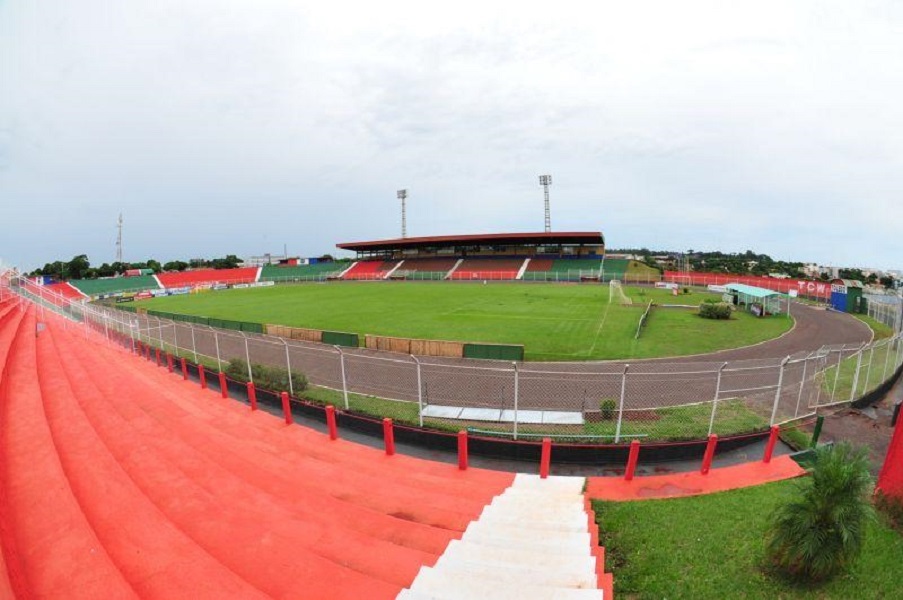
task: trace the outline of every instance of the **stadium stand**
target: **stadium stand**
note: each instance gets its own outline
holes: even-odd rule
[[[346,280],[373,280],[382,279],[401,261],[386,261],[377,260],[373,261],[359,261],[350,269],[346,272],[342,278]]]
[[[401,266],[392,276],[392,278],[403,279],[442,279],[454,266],[458,258],[428,258],[426,259],[406,259]]]
[[[531,260],[523,279],[528,280],[573,281],[579,281],[581,277],[587,277],[598,276],[599,270],[602,263],[600,259],[556,259],[541,258]]]
[[[121,277],[86,280],[72,280],[69,282],[83,293],[89,296],[96,296],[104,294],[111,294],[121,292],[134,292],[153,289],[158,289],[159,285],[153,276],[137,276],[133,277]]]
[[[340,273],[348,267],[348,263],[326,262],[307,265],[287,266],[266,265],[262,267],[261,280],[270,280],[278,282],[282,281],[309,280],[318,280]]]
[[[470,469],[399,455],[388,457],[381,451],[299,427],[289,427],[264,411],[248,413],[246,406],[186,383],[117,347],[88,340],[54,320],[36,337],[34,308],[25,312],[13,310],[0,317],[0,369],[6,374],[0,386],[0,525],[5,574],[0,573],[0,596],[10,597],[125,598],[226,597],[393,598],[412,583],[422,567],[434,565],[453,539],[458,539],[493,499],[513,483],[513,474]]]
[[[161,273],[157,276],[164,288],[173,288],[192,287],[218,284],[252,283],[256,281],[259,269],[255,267],[246,267],[231,269],[202,269],[179,272],[167,272]]]
[[[623,280],[628,270],[631,261],[624,259],[606,259],[602,265],[604,272],[604,276],[606,280],[618,279]]]
[[[512,280],[516,278],[519,270],[523,264],[525,259],[521,258],[484,258],[467,258],[461,264],[451,275],[452,280]]]
[[[77,300],[84,299],[85,295],[79,290],[71,285],[67,282],[55,283],[43,286],[46,289],[57,295],[69,300]]]

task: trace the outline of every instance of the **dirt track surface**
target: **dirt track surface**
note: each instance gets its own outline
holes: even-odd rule
[[[184,324],[163,327],[163,339],[184,348],[195,348],[199,354],[244,359],[247,352],[254,363],[286,366],[304,373],[312,383],[341,390],[343,361],[348,390],[355,393],[416,402],[419,388],[425,405],[514,409],[516,378],[518,409],[579,412],[598,403],[600,398],[619,398],[624,384],[626,409],[639,411],[711,400],[717,393],[720,399],[741,397],[760,407],[764,416],[770,416],[780,375],[782,359],[792,354],[798,357],[784,368],[779,418],[793,418],[818,391],[805,377],[826,364],[800,357],[827,345],[857,345],[872,339],[869,327],[850,316],[794,303],[791,312],[797,325],[784,336],[758,345],[698,356],[631,361],[604,361],[573,363],[519,363],[517,375],[511,362],[421,357],[421,385],[418,389],[417,365],[410,356],[364,349],[343,349],[343,358],[337,349],[321,344],[291,342],[287,349],[278,338],[264,338],[249,333],[247,350],[244,338],[233,332],[218,332],[215,340],[210,328],[196,328],[193,343],[190,328]],[[727,361],[720,378],[718,372]],[[624,374],[629,362],[629,375]]]

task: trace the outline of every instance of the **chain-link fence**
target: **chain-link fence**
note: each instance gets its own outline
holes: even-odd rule
[[[818,409],[860,399],[888,381],[903,363],[903,345],[900,334],[863,345],[829,346],[780,358],[723,362],[675,360],[563,363],[515,362],[413,356],[366,349],[333,346],[253,333],[227,330],[118,310],[112,307],[68,301],[23,279],[11,286],[20,295],[111,337],[127,338],[134,347],[156,348],[237,380],[283,386],[294,398],[382,418],[389,417],[406,424],[449,430],[466,428],[479,433],[523,439],[541,436],[586,443],[624,443],[636,438],[648,441],[701,439],[713,433],[722,437],[763,431],[773,424],[785,424],[814,416]]]

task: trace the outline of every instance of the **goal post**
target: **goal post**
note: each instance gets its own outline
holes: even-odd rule
[[[610,280],[609,287],[610,287],[609,304],[616,299],[619,304],[626,305],[632,304],[632,300],[624,293],[620,280]]]

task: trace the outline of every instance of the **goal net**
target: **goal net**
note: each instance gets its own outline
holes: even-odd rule
[[[632,304],[632,300],[624,293],[620,280],[613,280],[609,282],[610,288],[609,303],[615,300],[620,304]]]

